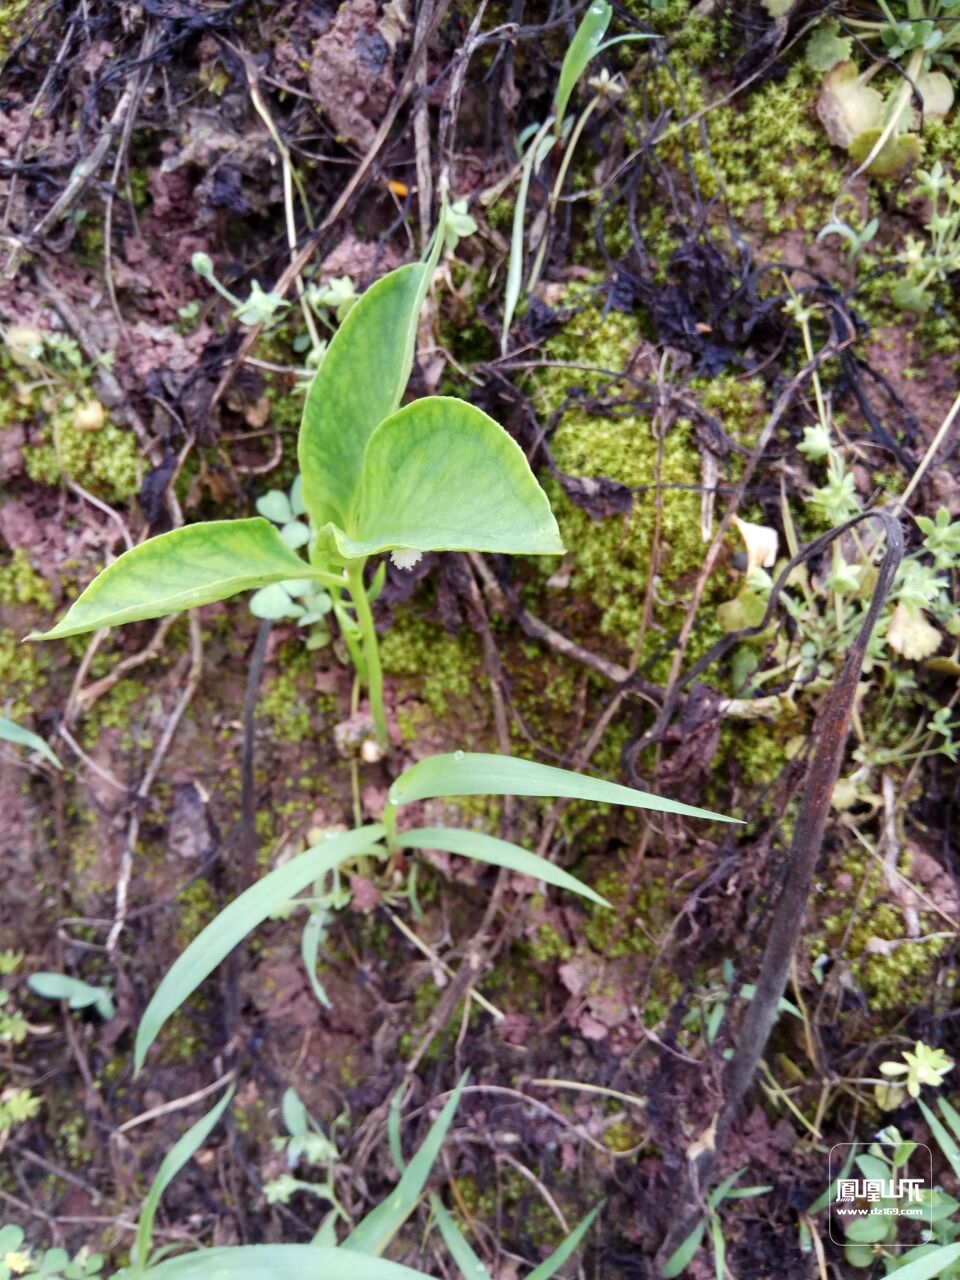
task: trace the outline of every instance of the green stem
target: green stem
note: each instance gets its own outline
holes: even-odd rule
[[[348,567],[348,585],[361,635],[370,704],[379,743],[385,751],[390,751],[383,697],[383,679],[378,640],[371,610],[364,583],[363,574],[365,558],[350,563]]]

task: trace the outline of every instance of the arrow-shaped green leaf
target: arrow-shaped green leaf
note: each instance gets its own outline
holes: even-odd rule
[[[140,620],[151,619],[224,599],[246,590],[259,588],[282,580],[314,576],[309,565],[285,544],[276,528],[266,519],[256,518],[212,522],[184,527],[153,538],[126,552],[96,577],[56,626],[46,633],[33,633],[29,639],[55,639]]]

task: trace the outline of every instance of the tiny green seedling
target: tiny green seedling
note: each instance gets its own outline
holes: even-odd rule
[[[29,976],[28,985],[35,994],[48,999],[66,1000],[70,1009],[79,1010],[91,1007],[105,1020],[109,1020],[115,1016],[116,1010],[112,995],[104,988],[91,985],[70,976],[54,972],[38,972]]]

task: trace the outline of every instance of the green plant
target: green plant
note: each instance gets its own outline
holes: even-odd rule
[[[758,1186],[738,1188],[734,1185],[746,1171],[745,1166],[729,1176],[708,1193],[706,1200],[707,1215],[682,1242],[665,1263],[661,1271],[662,1280],[670,1280],[682,1274],[693,1260],[699,1249],[708,1230],[714,1260],[716,1280],[726,1280],[726,1243],[720,1209],[724,1202],[758,1197],[772,1190],[772,1186]]]
[[[0,1280],[12,1280],[16,1277],[22,1280],[87,1280],[100,1274],[104,1263],[103,1256],[83,1248],[71,1259],[69,1253],[61,1248],[52,1248],[40,1251],[24,1246],[25,1233],[21,1227],[13,1224],[5,1224],[0,1229]]]
[[[225,1280],[255,1280],[268,1275],[274,1280],[299,1280],[299,1276],[322,1275],[325,1280],[430,1280],[424,1273],[384,1260],[380,1257],[421,1200],[427,1180],[455,1114],[467,1076],[463,1077],[450,1095],[418,1150],[408,1163],[403,1159],[400,1138],[400,1111],[404,1087],[394,1097],[388,1115],[388,1143],[400,1178],[391,1195],[351,1228],[345,1239],[338,1245],[335,1230],[338,1217],[346,1216],[339,1207],[324,1220],[313,1242],[299,1245],[260,1245],[213,1249],[165,1258],[166,1250],[152,1251],[153,1223],[158,1203],[167,1186],[207,1138],[234,1095],[232,1086],[214,1108],[185,1133],[166,1157],[151,1186],[138,1225],[130,1266],[118,1273],[116,1280],[130,1280],[147,1275],[156,1280],[191,1280],[214,1275]],[[466,1280],[491,1280],[490,1275],[435,1191],[429,1195],[434,1219],[453,1258]],[[602,1206],[597,1206],[544,1262],[530,1272],[525,1280],[550,1280],[580,1243]],[[300,1117],[294,1117],[294,1125],[300,1128]]]
[[[809,66],[826,73],[817,109],[831,142],[848,149],[855,162],[873,176],[894,177],[911,170],[923,154],[918,118],[912,103],[915,91],[921,99],[924,118],[943,118],[954,104],[954,90],[949,78],[940,67],[956,74],[954,51],[960,42],[957,20],[960,8],[956,0],[906,0],[899,15],[886,0],[878,0],[881,18],[844,18],[845,35],[836,18],[822,20],[809,39],[805,53]],[[870,82],[901,59],[905,64],[885,95]],[[873,47],[876,57],[862,73],[852,59],[854,37],[860,49]]]
[[[111,994],[105,988],[93,986],[68,975],[52,972],[37,972],[29,976],[28,985],[34,993],[47,999],[66,1000],[70,1008],[76,1010],[93,1007],[102,1019],[109,1020],[115,1016],[116,1010]]]
[[[9,741],[21,746],[27,747],[41,755],[57,768],[63,768],[56,755],[44,740],[30,730],[25,729],[5,716],[0,715],[0,740]]]
[[[348,1217],[337,1201],[334,1189],[333,1172],[338,1156],[336,1145],[327,1137],[308,1111],[294,1089],[288,1088],[283,1095],[281,1111],[288,1136],[273,1139],[272,1144],[275,1150],[284,1154],[289,1171],[264,1184],[264,1193],[269,1203],[288,1203],[293,1194],[302,1191],[329,1201],[343,1218]],[[306,1181],[293,1175],[293,1171],[302,1163],[310,1167],[319,1166],[326,1168],[327,1176],[323,1182]]]
[[[306,647],[311,650],[330,644],[331,634],[323,620],[335,608],[330,593],[315,580],[308,578],[286,580],[260,588],[250,599],[251,612],[259,618],[271,620],[289,619],[295,621],[298,627],[307,628]],[[299,476],[293,482],[289,495],[279,490],[271,490],[256,501],[256,508],[261,515],[278,525],[281,538],[294,551],[310,542],[311,533],[309,525],[302,518],[306,513],[302,498],[302,482]],[[336,615],[342,630],[350,629],[352,634],[356,629],[344,609],[338,609]]]
[[[205,252],[195,252],[191,259],[191,265],[195,273],[203,279],[231,305],[233,316],[242,324],[252,327],[266,324],[276,315],[286,310],[289,305],[281,296],[273,292],[264,292],[256,280],[251,282],[250,290],[246,299],[240,299],[223,285],[216,276],[212,260]]]
[[[755,996],[755,985],[751,983],[742,983],[736,988],[734,964],[728,959],[724,959],[721,969],[720,981],[696,992],[696,1002],[682,1019],[681,1026],[698,1034],[707,1047],[713,1044],[728,1013],[731,1000],[739,999],[750,1000]],[[779,1002],[779,1011],[789,1013],[802,1019],[801,1011],[790,1001],[782,997]],[[724,1051],[724,1057],[730,1057],[730,1049]]]
[[[938,159],[929,171],[919,171],[914,196],[923,197],[929,202],[925,225],[928,236],[926,242],[910,235],[906,237],[905,246],[897,260],[904,270],[890,290],[894,302],[905,310],[924,312],[933,307],[936,286],[946,283],[949,276],[960,268],[960,182],[948,175]]]
[[[883,1262],[885,1273],[922,1280],[955,1276],[960,1265],[960,1246],[953,1243],[960,1232],[960,1222],[953,1220],[960,1205],[955,1198],[936,1187],[912,1187],[908,1199],[904,1202],[902,1176],[918,1143],[903,1139],[896,1127],[889,1126],[877,1134],[877,1140],[854,1160],[855,1169],[862,1175],[862,1181],[856,1181],[845,1203],[855,1205],[841,1219],[845,1238],[844,1257],[852,1267],[872,1268],[878,1260]],[[925,1242],[905,1250],[902,1236],[904,1228],[921,1227]],[[843,1186],[836,1195],[843,1201]]]
[[[269,516],[188,527],[159,536],[127,552],[99,575],[43,640],[64,637],[220,600],[240,592],[303,580],[326,592],[356,673],[353,706],[365,688],[382,750],[390,748],[378,642],[369,602],[383,580],[383,563],[367,585],[365,570],[369,558],[388,551],[399,565],[410,567],[427,550],[472,550],[555,555],[563,550],[553,513],[522,452],[502,428],[479,409],[454,398],[428,397],[398,408],[413,363],[418,317],[447,231],[443,218],[426,261],[399,268],[372,286],[351,308],[333,339],[308,393],[298,445],[302,487],[264,498]],[[399,817],[404,807],[428,799],[485,794],[571,798],[711,818],[707,811],[528,760],[459,752],[422,759],[394,780],[380,822],[327,837],[241,892],[190,944],[163,979],[141,1019],[133,1054],[137,1072],[166,1021],[249,932],[276,911],[307,904],[319,923],[303,953],[310,972],[333,899],[320,886],[345,863],[434,848],[510,869],[607,905],[601,896],[541,856],[482,832],[442,827],[400,829]],[[146,1267],[153,1212],[164,1185],[214,1124],[226,1099],[167,1158],[145,1208],[134,1256],[136,1268]],[[189,1258],[159,1266],[165,1277],[191,1273]],[[435,1155],[433,1150],[421,1171],[424,1177]],[[313,885],[311,898],[296,897]],[[296,554],[306,544],[309,559]]]
[[[520,178],[513,219],[500,350],[506,353],[511,323],[524,286],[524,229],[531,181],[557,146],[564,143],[565,148],[548,201],[546,222],[541,232],[525,287],[528,293],[535,287],[541,273],[549,243],[549,230],[572,157],[587,122],[595,110],[623,91],[616,78],[604,73],[589,82],[595,94],[575,122],[566,116],[566,110],[573,92],[590,62],[603,50],[625,41],[656,38],[646,34],[627,35],[603,42],[613,11],[607,0],[591,0],[563,59],[551,114],[540,126],[530,126],[518,140],[521,153]]]

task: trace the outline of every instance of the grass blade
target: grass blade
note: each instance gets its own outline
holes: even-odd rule
[[[490,1273],[467,1240],[455,1220],[445,1207],[437,1194],[433,1192],[430,1197],[431,1208],[435,1216],[440,1232],[452,1258],[466,1280],[491,1280]]]
[[[960,1258],[960,1243],[947,1244],[923,1257],[917,1258],[903,1266],[896,1269],[895,1274],[898,1280],[933,1280],[941,1275]]]
[[[692,1260],[699,1249],[706,1230],[706,1222],[701,1222],[685,1239],[668,1259],[661,1272],[662,1280],[672,1280],[683,1272]]]
[[[151,1186],[139,1218],[135,1242],[132,1253],[135,1265],[145,1269],[152,1240],[154,1219],[159,1202],[165,1190],[184,1166],[195,1154],[219,1120],[234,1095],[235,1086],[231,1085],[216,1105],[191,1127],[176,1143],[164,1159]]]
[[[943,1096],[938,1099],[939,1109],[943,1117],[956,1139],[960,1140],[960,1116],[951,1104]]]
[[[390,802],[398,806],[422,799],[484,794],[569,798],[640,808],[726,822],[738,820],[593,777],[519,758],[490,754],[458,752],[427,757],[404,772],[390,789]]]
[[[402,849],[437,849],[467,857],[477,861],[504,867],[512,871],[529,876],[585,897],[600,905],[609,907],[610,903],[575,877],[541,857],[515,844],[481,832],[463,829],[435,828],[418,828],[399,833],[397,843]]]
[[[578,1225],[546,1260],[542,1262],[527,1276],[526,1280],[551,1280],[557,1271],[575,1251],[604,1206],[605,1200],[593,1209]]]
[[[521,178],[516,199],[512,227],[510,252],[504,302],[504,314],[501,341],[501,354],[506,354],[510,328],[522,287],[524,256],[524,226],[529,188],[532,175],[544,157],[544,142],[549,138],[549,122],[545,122],[529,145],[522,162]]]
[[[366,852],[385,834],[382,825],[371,825],[348,833],[331,837],[271,872],[232,901],[194,940],[178,958],[165,976],[146,1009],[137,1032],[134,1057],[135,1074],[140,1072],[147,1053],[165,1022],[243,939],[277,909],[315,880],[331,871],[344,860]]]
[[[939,1118],[922,1099],[918,1099],[918,1104],[945,1157],[949,1162],[956,1176],[960,1178],[960,1150],[955,1142]]]
[[[225,1247],[194,1252],[164,1261],[146,1272],[130,1269],[120,1273],[125,1280],[144,1275],[151,1280],[288,1280],[432,1280],[427,1274],[396,1263],[373,1257],[361,1257],[345,1249],[308,1244],[280,1244]]]
[[[612,16],[612,6],[605,0],[593,0],[580,23],[563,61],[557,87],[554,104],[555,130],[560,132],[570,96],[588,64],[599,50]]]
[[[428,1133],[421,1147],[407,1165],[394,1191],[362,1220],[344,1242],[343,1248],[354,1252],[377,1256],[385,1249],[418,1202],[459,1103],[461,1093],[468,1077],[464,1074]]]
[[[30,730],[26,729],[4,716],[0,715],[0,739],[30,748],[40,754],[59,769],[63,768],[57,756],[44,740]]]

